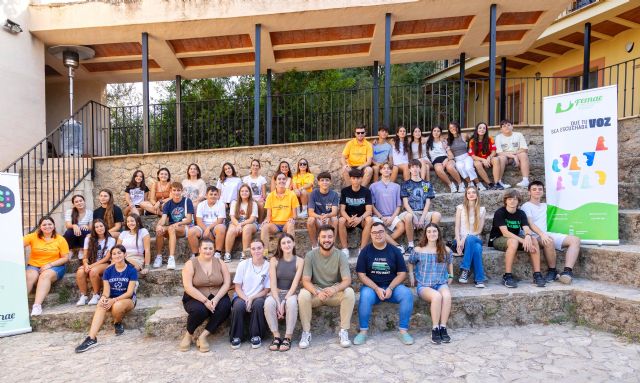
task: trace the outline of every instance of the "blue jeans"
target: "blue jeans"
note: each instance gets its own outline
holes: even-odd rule
[[[468,235],[465,241],[463,259],[460,268],[469,271],[473,267],[475,278],[474,276],[475,282],[484,282],[485,278],[482,259],[482,240],[478,236],[472,235]]]
[[[394,289],[390,298],[384,301],[386,302],[395,303],[400,305],[399,310],[399,330],[408,330],[410,319],[413,309],[413,295],[410,289],[404,285],[397,285]],[[358,309],[359,322],[361,330],[368,330],[369,318],[370,318],[373,306],[382,302],[377,295],[374,290],[367,286],[362,285],[360,292],[360,297]]]

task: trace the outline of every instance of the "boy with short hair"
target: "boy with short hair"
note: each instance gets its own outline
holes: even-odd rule
[[[544,184],[539,181],[532,181],[528,187],[530,196],[530,200],[522,205],[522,210],[526,213],[529,224],[534,233],[534,236],[540,244],[545,255],[549,268],[545,278],[548,283],[558,279],[565,284],[570,284],[573,277],[572,271],[579,255],[581,240],[576,236],[550,232],[547,229],[547,204],[541,202],[544,192]],[[558,275],[556,268],[556,250],[561,250],[566,248],[565,263],[564,270]]]
[[[331,181],[331,173],[324,171],[317,176],[318,183],[318,187],[311,192],[308,204],[308,211],[307,228],[313,249],[318,248],[317,239],[317,234],[318,228],[324,225],[331,225],[337,233],[338,229],[338,218],[340,199],[338,193],[330,189]]]
[[[379,178],[380,169],[384,163],[392,163],[392,148],[391,144],[387,141],[388,137],[388,130],[387,126],[383,125],[378,128],[378,137],[373,143],[373,156],[372,160],[373,178],[374,182],[378,182]]]
[[[190,248],[192,252],[192,257],[195,257],[198,253],[200,239],[208,238],[215,241],[215,257],[219,259],[224,245],[226,230],[225,224],[226,216],[225,204],[219,198],[219,190],[214,186],[209,186],[206,191],[206,200],[200,202],[196,208],[196,225],[190,228],[187,235]],[[225,255],[225,262],[230,262],[230,256],[229,259]]]
[[[493,166],[493,173],[495,184],[495,189],[501,190],[511,187],[503,182],[502,179],[507,165],[511,164],[519,168],[522,174],[523,178],[521,182],[517,183],[517,186],[526,188],[529,184],[529,172],[530,167],[528,153],[528,145],[522,133],[517,132],[513,132],[513,126],[510,120],[501,120],[501,133],[495,137],[495,141],[498,163],[499,166]]]
[[[496,210],[494,215],[492,228],[488,245],[498,250],[505,252],[505,273],[503,276],[503,284],[509,288],[517,288],[517,283],[512,274],[512,265],[518,250],[523,250],[529,253],[533,269],[533,282],[539,287],[544,287],[546,282],[540,271],[540,251],[538,241],[533,237],[525,212],[518,208],[521,201],[520,193],[514,189],[510,189],[505,192],[503,196],[503,206]]]
[[[351,185],[342,189],[340,197],[339,237],[343,247],[342,251],[348,258],[349,254],[347,243],[347,230],[352,230],[358,227],[362,229],[361,242],[360,248],[362,248],[367,244],[372,223],[372,198],[370,190],[362,185],[362,180],[363,174],[362,170],[356,168],[350,170],[349,174]]]
[[[171,185],[171,191],[170,193],[171,199],[164,204],[162,216],[158,222],[156,228],[156,257],[154,261],[153,268],[159,268],[162,264],[162,252],[165,237],[169,237],[169,256],[167,262],[167,270],[173,270],[176,268],[175,259],[175,254],[178,237],[186,237],[189,227],[192,223],[192,216],[194,212],[192,201],[188,198],[182,196],[183,187],[181,183],[174,181]]]
[[[370,188],[372,196],[373,223],[378,222],[382,223],[384,227],[392,232],[391,236],[385,233],[386,241],[397,247],[404,254],[404,248],[395,241],[405,232],[405,224],[399,217],[402,204],[400,196],[400,186],[391,180],[392,166],[388,163],[383,163],[380,170],[382,176],[381,180],[372,184]]]

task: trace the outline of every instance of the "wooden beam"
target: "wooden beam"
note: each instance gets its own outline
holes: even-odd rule
[[[594,31],[591,31],[591,36],[596,37],[603,40],[610,40],[614,37],[603,33],[602,33]]]
[[[631,28],[635,29],[640,28],[640,23],[633,22],[619,17],[612,17],[608,20],[618,24]]]
[[[528,49],[528,51],[533,53],[550,56],[551,57],[558,57],[562,56],[561,54],[553,53],[548,51],[535,48],[530,48],[532,49]]]
[[[524,59],[514,56],[510,56],[509,59],[514,61],[524,63],[530,65],[536,65],[540,64],[540,62]]]
[[[582,45],[572,43],[564,41],[564,40],[557,39],[552,41],[554,43],[565,46],[571,48],[575,49],[579,49],[579,50],[583,49]]]

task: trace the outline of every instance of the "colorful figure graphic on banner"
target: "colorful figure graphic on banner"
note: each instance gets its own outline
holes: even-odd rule
[[[4,186],[0,185],[0,214],[5,214],[10,212],[14,208],[15,204],[15,194],[8,188]]]
[[[561,176],[560,175],[557,179],[556,185],[556,189],[557,191],[564,190],[565,188],[563,184],[563,177]]]
[[[568,174],[571,178],[571,186],[578,186],[579,183],[581,189],[590,189],[592,186],[589,178],[589,174],[583,174],[578,156],[573,155],[570,153],[559,154],[559,158],[553,159],[551,167],[554,173],[561,173],[560,160],[562,161],[562,168],[569,170]],[[604,144],[604,137],[599,135],[596,145],[596,151],[592,152],[584,152],[582,153],[586,160],[585,162],[587,167],[592,167],[596,160],[596,152],[608,150],[608,149]],[[606,182],[606,172],[599,170],[593,172],[597,175],[598,184],[603,186]],[[556,190],[560,191],[565,189],[563,177],[559,175],[556,181]],[[581,175],[582,177],[582,182],[580,183]]]
[[[582,170],[581,169],[581,168],[578,164],[578,159],[576,156],[572,156],[571,159],[571,161],[569,169],[572,171]]]
[[[604,151],[608,150],[608,147],[605,146],[605,139],[603,136],[599,136],[598,139],[596,146],[596,151]]]
[[[595,152],[584,152],[583,154],[586,158],[586,164],[589,168],[590,167],[593,165],[595,156]]]
[[[598,182],[600,185],[604,185],[606,182],[606,177],[607,179],[606,172],[602,171],[597,171],[594,173],[598,174],[599,178],[598,177]]]
[[[552,170],[555,172],[559,173],[561,171],[559,167],[558,166],[559,164],[558,159],[554,159],[552,165]]]
[[[568,166],[569,162],[570,154],[561,154],[560,157],[562,160],[562,167],[565,168]]]

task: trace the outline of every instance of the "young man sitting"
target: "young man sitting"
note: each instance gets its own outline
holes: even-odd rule
[[[196,225],[190,228],[187,235],[190,248],[192,252],[192,257],[196,256],[199,250],[200,243],[200,239],[208,238],[215,241],[215,257],[220,259],[225,240],[226,230],[225,224],[226,216],[225,204],[219,198],[219,190],[214,186],[209,186],[206,191],[206,200],[200,202],[196,208]],[[228,261],[225,256],[225,262],[230,262],[230,256]]]
[[[529,253],[533,269],[533,282],[539,287],[544,287],[546,282],[540,271],[540,251],[538,242],[533,236],[525,212],[518,208],[521,201],[520,193],[514,189],[510,189],[504,193],[503,200],[503,207],[497,209],[494,215],[492,229],[490,234],[489,245],[498,250],[505,252],[505,273],[503,276],[503,284],[509,288],[517,288],[517,283],[512,274],[512,266],[518,250],[523,250]]]
[[[411,178],[403,183],[401,187],[401,196],[405,210],[399,217],[404,223],[408,244],[406,253],[410,255],[414,247],[414,230],[423,228],[430,223],[439,223],[442,215],[438,212],[429,212],[431,199],[435,198],[435,192],[429,181],[426,181],[421,178],[421,163],[417,158],[410,161],[410,172]]]
[[[532,181],[528,187],[530,196],[530,200],[522,205],[522,210],[526,213],[529,225],[542,248],[549,268],[545,278],[548,283],[559,278],[560,282],[567,284],[571,283],[573,276],[572,271],[579,255],[581,241],[578,237],[571,235],[549,232],[547,229],[547,204],[541,202],[544,192],[544,186],[542,182],[538,181]],[[561,250],[566,249],[565,264],[564,270],[558,275],[556,269],[556,250]]]
[[[341,243],[343,247],[342,251],[348,258],[349,254],[347,240],[347,230],[352,230],[357,227],[362,229],[360,249],[367,244],[372,223],[372,198],[370,190],[368,188],[361,186],[362,180],[362,170],[356,168],[349,171],[351,185],[342,189],[340,199],[339,235]]]
[[[379,127],[378,132],[378,137],[373,143],[373,156],[372,161],[373,179],[376,183],[379,179],[380,174],[380,170],[383,164],[387,162],[391,163],[392,159],[392,147],[388,140],[388,128],[384,125]]]
[[[276,189],[270,192],[265,202],[266,216],[261,228],[261,239],[265,245],[265,249],[264,253],[266,258],[269,247],[270,235],[281,232],[285,232],[293,236],[295,233],[295,220],[297,216],[297,209],[299,205],[298,199],[294,192],[286,188],[287,176],[283,173],[278,173],[276,177]]]
[[[153,264],[154,269],[162,266],[162,252],[165,237],[169,237],[169,256],[167,262],[167,270],[173,270],[176,268],[175,259],[175,254],[178,237],[186,237],[189,227],[192,223],[192,218],[194,211],[192,201],[188,198],[182,196],[183,187],[181,183],[174,181],[171,185],[170,199],[163,207],[163,213],[156,227],[156,257]]]
[[[311,242],[312,249],[318,248],[317,239],[317,234],[318,228],[324,225],[330,225],[334,227],[334,231],[338,232],[338,217],[340,198],[337,192],[330,189],[331,181],[331,176],[329,172],[322,172],[317,176],[318,182],[318,188],[314,189],[310,195],[308,206],[308,211],[307,228]]]
[[[404,248],[395,241],[405,232],[405,224],[399,217],[402,204],[400,196],[400,186],[391,180],[392,166],[388,163],[383,163],[380,170],[382,176],[381,180],[372,184],[370,190],[372,195],[373,209],[373,221],[382,223],[385,228],[389,229],[392,233],[390,236],[386,234],[386,241],[397,247],[404,254]]]
[[[530,167],[528,153],[528,145],[522,133],[517,132],[513,132],[513,128],[512,123],[508,120],[501,120],[501,133],[495,137],[495,142],[498,161],[498,166],[493,166],[493,173],[495,184],[495,189],[501,190],[511,187],[502,181],[507,164],[511,164],[519,168],[522,174],[523,178],[521,182],[517,183],[517,186],[526,188],[529,184],[529,171]]]
[[[366,127],[362,125],[355,128],[355,133],[356,137],[352,140],[348,141],[342,153],[341,162],[343,167],[342,176],[345,184],[349,184],[350,180],[349,172],[353,169],[357,169],[363,172],[363,178],[361,183],[363,186],[367,186],[372,178],[373,172],[371,166],[373,154],[373,148],[371,143],[366,140]]]

